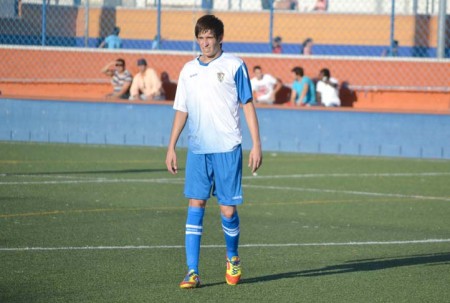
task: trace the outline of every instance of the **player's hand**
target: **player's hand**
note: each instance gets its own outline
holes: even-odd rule
[[[259,146],[255,147],[255,145],[251,150],[250,152],[248,166],[252,171],[252,173],[255,173],[257,170],[262,164],[262,152],[260,147]]]
[[[177,174],[178,170],[177,165],[177,159],[175,150],[168,150],[166,155],[166,159],[165,163],[168,170],[171,174]]]

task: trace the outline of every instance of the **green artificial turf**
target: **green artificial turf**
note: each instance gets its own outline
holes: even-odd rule
[[[413,159],[333,156],[278,153],[265,153],[263,166],[254,177],[244,164],[244,204],[238,208],[241,221],[240,253],[244,272],[241,283],[233,288],[225,284],[225,248],[218,207],[214,197],[209,202],[204,222],[200,268],[203,288],[183,291],[177,287],[186,272],[184,257],[184,230],[187,202],[183,195],[185,150],[178,150],[180,173],[173,177],[165,169],[165,148],[15,143],[0,143],[0,302],[290,302],[449,302],[450,292],[450,161]]]

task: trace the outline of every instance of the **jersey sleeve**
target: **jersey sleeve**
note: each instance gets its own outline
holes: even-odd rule
[[[183,76],[184,74],[183,69],[180,75],[177,87],[176,92],[173,108],[173,109],[184,112],[187,112],[186,99],[187,96],[184,78]]]
[[[248,71],[246,66],[243,62],[238,69],[235,75],[235,81],[237,90],[238,100],[242,103],[244,104],[252,100],[252,88],[248,74]]]
[[[273,76],[271,75],[267,75],[270,77],[268,77],[270,81],[270,82],[272,85],[276,85],[277,81],[277,79]]]
[[[322,81],[318,81],[317,83],[316,90],[317,92],[322,93],[324,83]]]

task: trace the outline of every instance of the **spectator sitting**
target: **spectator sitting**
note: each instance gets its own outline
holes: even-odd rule
[[[327,11],[328,7],[328,5],[327,0],[317,0],[315,5],[313,9],[315,11]]]
[[[268,10],[271,9],[273,4],[272,5],[273,1],[274,0],[261,0],[261,5],[264,10]]]
[[[111,83],[113,87],[113,93],[106,95],[107,98],[122,99],[129,99],[129,91],[132,81],[132,76],[126,68],[125,64],[125,60],[121,59],[118,59],[114,61],[107,64],[101,71],[103,73],[111,78]],[[111,68],[115,65],[115,69]]]
[[[280,9],[285,10],[287,9],[292,10],[296,10],[298,5],[298,1],[296,0],[275,0],[273,4],[274,9]]]
[[[164,99],[164,95],[162,93],[162,86],[161,81],[157,75],[154,69],[148,67],[146,60],[142,58],[137,61],[139,71],[133,79],[133,82],[131,86],[130,93],[131,93],[130,100],[134,100],[138,99],[143,100],[160,100]]]
[[[381,55],[381,56],[396,57],[398,56],[398,52],[399,42],[398,40],[393,40],[392,42],[392,46],[384,50],[383,51]]]
[[[122,42],[120,36],[119,38],[120,28],[116,26],[113,30],[111,35],[107,36],[103,42],[99,45],[99,48],[103,48],[107,47],[109,49],[115,49],[122,48]]]
[[[313,39],[311,38],[306,38],[302,44],[301,54],[306,55],[312,55]]]
[[[316,94],[314,82],[308,77],[304,76],[303,68],[299,67],[295,67],[291,70],[294,74],[294,81],[292,86],[291,99],[291,104],[298,106],[312,106],[317,105],[316,98]]]
[[[316,87],[317,95],[317,99],[318,103],[323,105],[327,107],[338,107],[342,104],[339,97],[338,84],[338,80],[331,77],[330,72],[327,68],[323,68],[319,74],[319,80],[317,83],[317,89]]]
[[[269,74],[263,74],[261,66],[256,66],[252,69],[255,75],[251,80],[251,84],[253,93],[253,99],[258,103],[269,104],[273,104],[275,100],[275,95],[277,91],[281,88],[281,84],[273,76]]]
[[[163,89],[165,96],[165,100],[171,100],[171,101],[175,99],[175,95],[177,87],[177,83],[171,81],[168,73],[164,71],[161,74],[162,89]]]
[[[282,38],[280,36],[276,36],[273,40],[272,47],[272,53],[279,54],[283,53],[282,52],[282,47],[281,42],[282,44]]]

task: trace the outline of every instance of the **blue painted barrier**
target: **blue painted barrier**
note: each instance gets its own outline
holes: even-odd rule
[[[314,55],[335,56],[357,56],[380,57],[386,46],[368,45],[351,45],[329,44],[314,44]],[[256,53],[265,54],[272,53],[271,47],[268,43],[260,42],[255,42],[251,43],[226,41],[224,44],[224,49],[229,52],[236,53]],[[399,49],[399,57],[424,57],[435,58],[437,53],[436,47],[428,47],[400,46]],[[59,37],[47,36],[45,39],[45,46],[78,47],[85,48],[85,37]],[[25,45],[42,45],[42,38],[38,36],[4,35],[0,35],[0,44]],[[159,50],[186,51],[192,51],[193,47],[199,52],[198,45],[193,43],[193,41],[175,40],[161,40]],[[122,39],[123,49],[132,50],[151,50],[153,43],[152,39],[143,40],[139,39]],[[301,44],[291,43],[283,43],[283,54],[297,55],[300,54]],[[89,38],[87,48],[97,48],[103,39],[101,38]],[[446,58],[450,56],[450,48],[446,48],[445,54]]]
[[[309,109],[305,110],[262,108],[257,108],[264,151],[376,156],[450,159],[450,115],[385,113],[332,110]],[[62,143],[167,146],[174,112],[170,103],[153,104],[51,101],[0,99],[0,141],[58,142]],[[243,148],[248,150],[252,145],[243,114],[242,119],[244,143]],[[177,146],[187,147],[186,132],[182,133]]]

